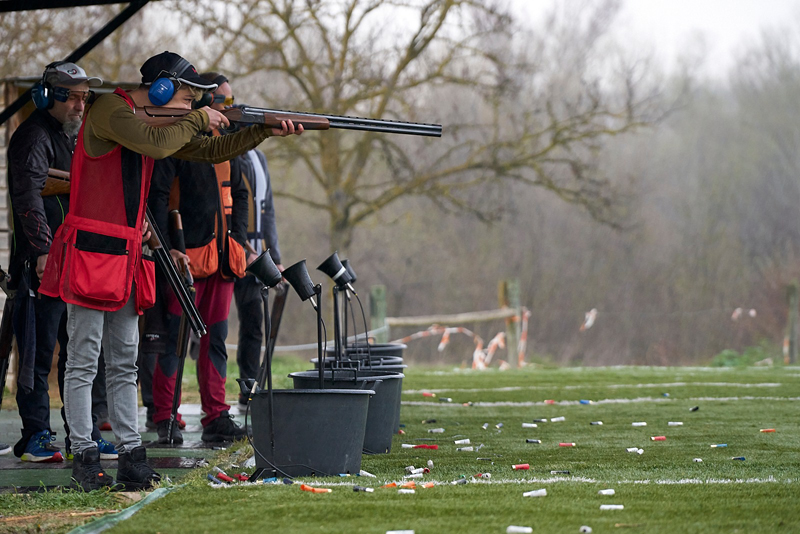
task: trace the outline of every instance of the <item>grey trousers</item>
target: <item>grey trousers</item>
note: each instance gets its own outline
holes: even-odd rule
[[[67,303],[67,332],[69,337],[65,378],[64,402],[67,421],[71,430],[71,450],[76,455],[97,445],[92,439],[92,384],[95,377],[102,343],[105,357],[109,417],[117,441],[116,448],[119,453],[129,452],[142,443],[138,428],[137,369],[136,363],[139,343],[138,318],[135,308],[135,298],[133,294],[122,309],[112,312],[105,312]]]

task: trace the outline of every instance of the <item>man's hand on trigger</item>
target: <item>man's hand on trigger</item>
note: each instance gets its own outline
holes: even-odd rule
[[[36,269],[36,273],[39,279],[42,279],[46,264],[48,256],[48,254],[43,254],[37,258]]]
[[[219,130],[230,125],[229,121],[225,115],[218,111],[207,106],[200,109],[206,112],[209,118],[209,125],[206,131],[211,131],[215,129]]]

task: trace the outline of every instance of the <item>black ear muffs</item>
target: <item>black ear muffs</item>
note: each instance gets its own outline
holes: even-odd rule
[[[183,58],[179,58],[167,71],[162,71],[154,82],[152,82],[148,91],[148,97],[151,103],[157,106],[164,106],[172,99],[176,91],[175,83],[191,64]]]

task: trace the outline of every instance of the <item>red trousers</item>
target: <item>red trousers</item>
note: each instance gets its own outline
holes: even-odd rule
[[[195,280],[194,285],[196,291],[195,304],[207,326],[208,334],[201,338],[197,369],[202,408],[205,415],[201,420],[202,425],[206,426],[231,407],[225,402],[225,391],[227,360],[227,353],[225,345],[228,328],[227,322],[233,293],[234,281],[229,279],[223,279],[219,273],[214,273],[210,278]],[[163,354],[159,354],[153,376],[153,397],[155,412],[153,419],[156,423],[169,418],[171,411],[178,365],[177,348],[177,341],[181,309],[173,294],[169,295],[169,335],[167,343],[167,351]]]

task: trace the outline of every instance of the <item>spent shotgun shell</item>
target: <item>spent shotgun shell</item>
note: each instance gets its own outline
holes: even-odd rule
[[[436,395],[435,393],[427,392],[423,392],[422,395],[426,397],[436,397]]]
[[[559,447],[576,447],[576,443],[572,442],[561,442],[560,444],[559,442]]]
[[[670,421],[669,423],[668,421],[668,426],[673,426],[671,427],[679,426],[683,426],[683,422],[674,421]]]
[[[637,427],[642,427],[647,426],[647,423],[645,422],[632,422],[632,426]]]
[[[568,470],[552,470],[551,469],[550,474],[570,474],[570,471]]]
[[[427,465],[429,469],[433,469],[434,468],[434,464],[433,460],[428,460],[427,463]]]
[[[703,462],[702,458],[694,458],[693,461],[697,463],[701,463]]]
[[[485,423],[482,425],[482,429],[484,430],[488,429],[489,425],[489,423]]]
[[[353,487],[353,491],[356,492],[374,492],[374,488],[362,487],[363,486],[354,485]]]
[[[615,490],[613,489],[602,489],[604,490],[599,490],[598,493],[599,495],[610,496],[615,495]]]
[[[534,490],[526,492],[523,493],[523,497],[539,497],[546,496],[547,494],[547,490],[545,489],[541,489],[537,490]]]
[[[541,440],[537,439],[526,439],[526,443],[530,443],[541,444]]]
[[[722,443],[724,444],[711,444],[710,447],[713,448],[725,448],[729,445]]]
[[[513,464],[512,467],[515,470],[529,470],[530,466],[526,463],[527,464]]]
[[[506,530],[506,534],[531,534],[534,530],[530,527],[524,526],[509,525]]]
[[[553,422],[561,422],[565,421],[565,417],[561,416],[559,417],[551,418],[550,421]]]
[[[467,483],[469,481],[465,478],[462,478],[451,482],[451,485],[462,485]]]
[[[456,440],[455,439],[454,444],[459,445],[469,445],[470,443],[470,439],[459,439],[461,440]]]
[[[437,420],[435,419],[427,419],[420,422],[423,424],[432,424],[437,422]]]
[[[544,422],[548,422],[548,419],[546,418],[536,418],[538,419],[533,419],[533,422],[537,423]]]
[[[307,484],[301,484],[300,488],[303,492],[304,491],[317,494],[326,493],[332,493],[332,489],[326,488],[318,488],[306,485]]]
[[[625,450],[629,453],[634,453],[638,451],[638,447],[630,447]]]
[[[555,404],[556,401],[552,399],[547,399],[543,402],[548,405],[552,405]]]
[[[610,504],[606,504],[604,505],[600,505],[600,510],[620,510],[624,509],[624,505]]]
[[[776,429],[772,428],[769,428],[765,429],[760,429],[760,432],[763,433],[772,433],[776,432]]]
[[[420,479],[423,477],[423,473],[419,472],[420,473],[414,473],[407,475],[406,475],[402,478],[407,479]]]
[[[522,428],[538,428],[538,425],[535,423],[522,423]]]
[[[691,412],[695,412],[699,410],[699,406],[695,406],[691,408],[690,409]]]
[[[603,422],[601,421],[594,421],[589,423],[591,424],[589,425],[603,425]]]
[[[579,403],[583,405],[593,404],[592,403],[592,401],[590,400],[580,400]]]
[[[415,494],[415,489],[408,489],[402,488],[404,489],[398,489],[398,494]]]
[[[452,403],[453,401],[453,399],[448,397],[443,397],[439,398],[440,403],[441,402]]]
[[[210,474],[207,475],[207,479],[208,481],[214,484],[218,484],[222,485],[223,484],[222,481]]]
[[[502,422],[497,424],[494,426],[498,429],[500,429],[504,426]]]
[[[666,441],[666,436],[655,436],[651,437],[652,442],[653,441]]]
[[[745,461],[745,457],[743,456],[736,456],[738,457],[733,457],[730,459],[734,460]]]
[[[472,452],[474,451],[474,447],[472,446],[467,446],[465,447],[460,447],[456,449],[457,451],[464,452]]]
[[[428,429],[428,433],[444,433],[446,429],[442,428],[431,428],[433,429]]]
[[[592,532],[592,528],[584,525],[580,527],[579,532],[582,534],[591,534]]]

